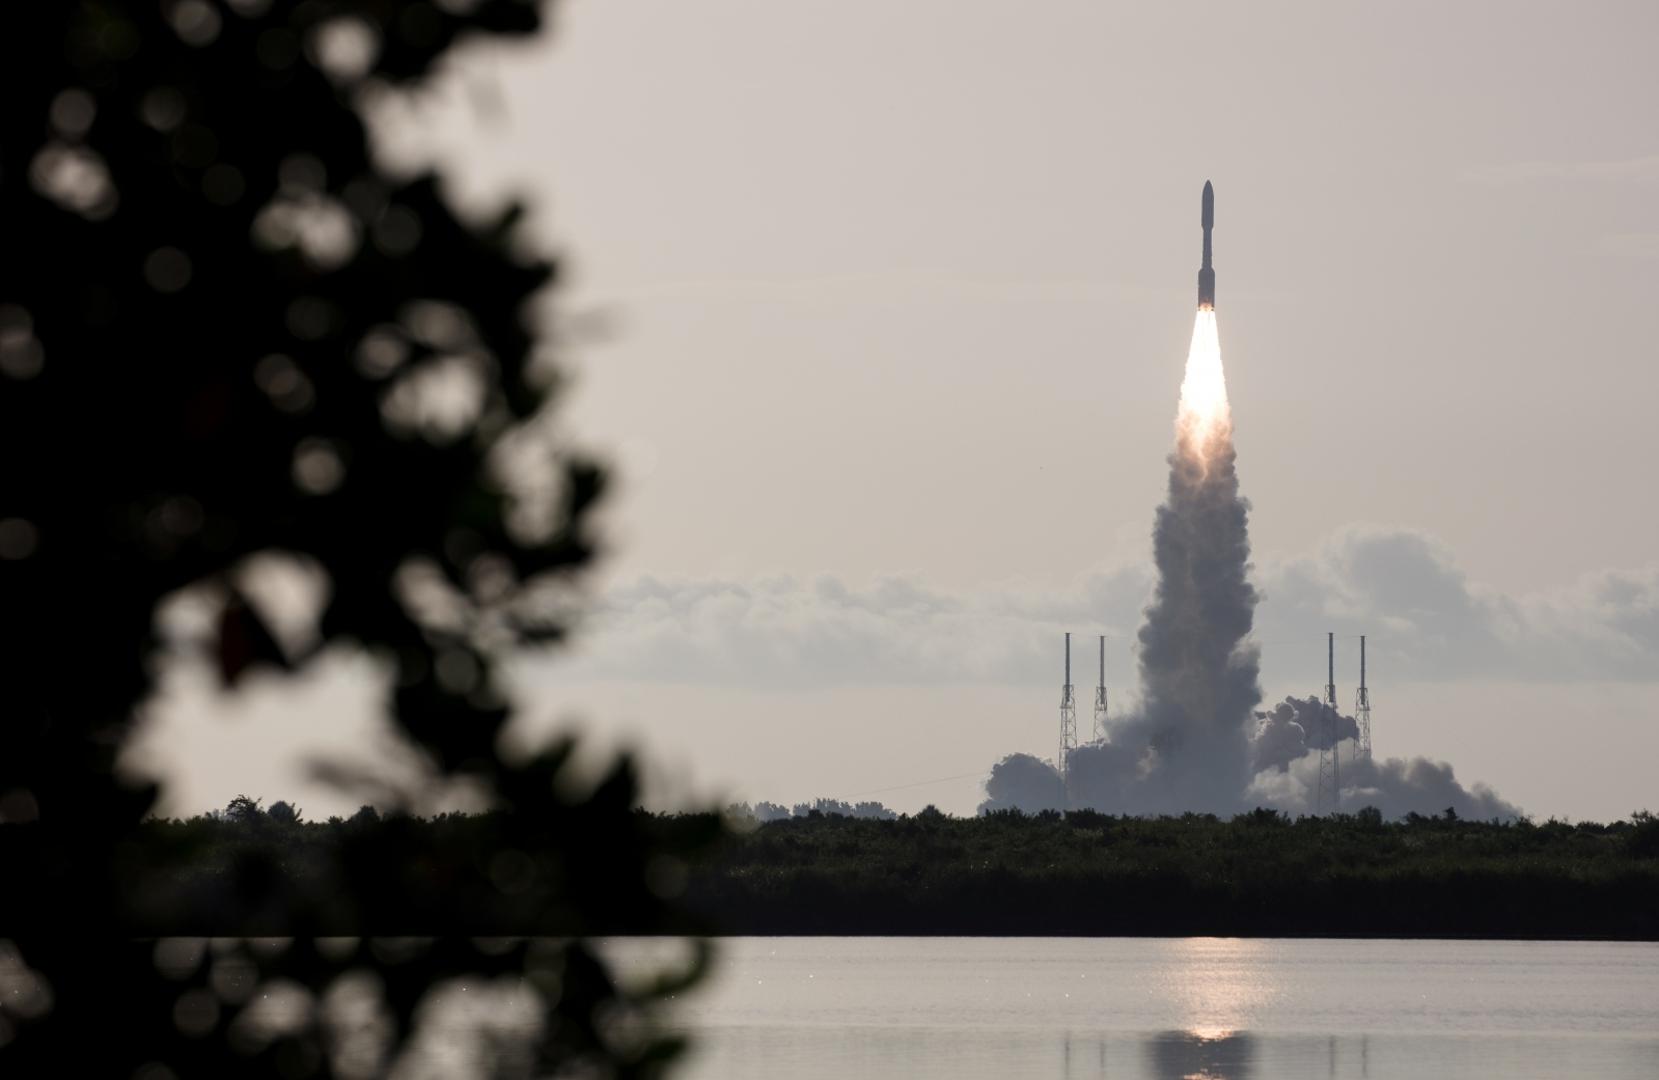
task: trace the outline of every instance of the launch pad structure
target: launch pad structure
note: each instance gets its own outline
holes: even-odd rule
[[[1342,717],[1338,708],[1334,669],[1335,633],[1327,632],[1327,676],[1318,739],[1319,745],[1318,776],[1313,807],[1314,814],[1341,812],[1341,781],[1340,748],[1342,739]],[[1064,678],[1061,688],[1059,745],[1056,766],[1060,784],[1060,801],[1063,808],[1069,808],[1069,756],[1079,745],[1077,714],[1071,664],[1071,632],[1064,635]],[[1370,761],[1372,757],[1371,732],[1371,710],[1367,674],[1367,640],[1365,635],[1359,635],[1360,658],[1359,681],[1355,697],[1355,720],[1357,729],[1350,761]],[[1099,672],[1094,701],[1091,743],[1107,742],[1108,696],[1105,669],[1105,634],[1098,637]]]
[[[1078,747],[1078,736],[1075,693],[1071,675],[1071,632],[1065,632],[1065,655],[1064,680],[1061,688],[1059,749],[1056,765],[1060,780],[1060,798],[1062,807],[1069,807],[1067,780],[1070,752]],[[1094,701],[1091,741],[1096,743],[1105,742],[1108,704],[1105,674],[1105,635],[1099,637],[1099,678]]]
[[[1077,747],[1077,725],[1074,692],[1071,677],[1071,635],[1068,631],[1065,635],[1065,675],[1062,690],[1060,710],[1060,741],[1057,768],[1060,777],[1063,805],[1069,752]]]
[[[1327,635],[1328,653],[1328,679],[1325,689],[1325,707],[1320,723],[1324,730],[1320,742],[1318,782],[1315,801],[1315,812],[1339,812],[1341,807],[1341,790],[1339,748],[1340,729],[1334,675],[1334,632]]]
[[[1098,743],[1106,741],[1107,729],[1108,702],[1105,671],[1105,635],[1100,635],[1099,640],[1099,680],[1096,691],[1092,730],[1092,741]]]
[[[1357,758],[1369,762],[1372,757],[1371,732],[1371,708],[1366,679],[1366,636],[1360,635],[1360,674],[1358,688],[1356,694],[1355,715],[1358,727]]]

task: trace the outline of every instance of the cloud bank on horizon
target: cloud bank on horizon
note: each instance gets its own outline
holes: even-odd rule
[[[826,686],[961,683],[1044,684],[1058,681],[1060,635],[1069,629],[1087,647],[1090,634],[1108,634],[1108,683],[1124,686],[1134,662],[1130,649],[1153,587],[1151,565],[1089,573],[1068,590],[1009,587],[968,592],[937,589],[913,578],[891,578],[856,587],[834,577],[670,580],[646,577],[606,591],[569,649],[541,661],[559,681],[638,680],[785,689]],[[1367,634],[1375,681],[1515,680],[1528,682],[1659,681],[1659,568],[1590,574],[1566,589],[1510,596],[1472,584],[1438,540],[1409,529],[1354,526],[1338,530],[1308,554],[1258,567],[1252,576],[1262,596],[1254,632],[1270,672],[1298,648],[1322,666],[1324,633]],[[1076,681],[1092,684],[1093,666],[1085,660]]]

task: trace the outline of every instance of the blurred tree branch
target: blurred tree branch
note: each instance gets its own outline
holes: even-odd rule
[[[550,385],[538,368],[535,305],[557,268],[524,252],[516,206],[481,228],[458,219],[430,175],[399,179],[375,165],[354,99],[374,87],[415,84],[466,36],[526,36],[542,24],[535,0],[167,0],[143,3],[24,1],[0,8],[0,447],[7,463],[0,495],[0,631],[7,668],[0,736],[0,805],[29,808],[0,827],[10,887],[0,906],[0,933],[50,1003],[27,1014],[0,1013],[0,1071],[19,1076],[374,1076],[390,1068],[430,992],[465,973],[510,977],[541,1019],[524,1075],[578,1062],[603,1075],[651,1075],[674,1047],[628,1017],[646,1004],[620,992],[580,938],[600,911],[630,910],[642,930],[670,922],[673,904],[646,887],[651,860],[672,856],[637,827],[635,774],[625,760],[581,803],[555,794],[568,744],[509,765],[496,751],[507,713],[494,670],[503,648],[561,634],[526,598],[541,582],[579,572],[595,554],[588,513],[605,488],[599,468],[545,451]],[[184,587],[208,585],[220,602],[215,663],[231,685],[255,664],[299,665],[235,581],[237,567],[273,552],[301,556],[327,577],[317,642],[352,643],[385,658],[396,678],[387,710],[399,729],[447,776],[464,776],[507,812],[501,844],[548,861],[562,940],[489,946],[445,937],[409,950],[299,940],[274,948],[227,945],[192,962],[161,962],[169,947],[131,940],[136,917],[122,858],[157,792],[122,780],[113,762],[156,673],[156,604]],[[250,997],[216,974],[238,964],[262,985],[296,988],[302,1021],[268,1038],[247,1037]],[[371,986],[383,1037],[371,1052],[348,1051],[329,1006],[349,986]],[[237,869],[243,925],[256,926],[282,867],[254,857]],[[545,470],[555,505],[528,503],[500,462],[516,444],[515,461]],[[379,864],[371,851],[345,870],[367,889]]]

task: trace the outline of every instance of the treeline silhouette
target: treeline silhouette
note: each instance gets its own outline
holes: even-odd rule
[[[1152,818],[1116,817],[1087,810],[1027,815],[1011,810],[963,820],[928,811],[888,823],[824,816],[765,823],[721,848],[715,860],[694,873],[687,901],[729,931],[751,933],[1493,937],[1659,939],[1659,821],[1644,813],[1614,824],[1461,821],[1452,814],[1388,822],[1373,808],[1349,815],[1297,818],[1261,809],[1226,820],[1210,815]]]
[[[224,811],[185,820],[150,819],[139,828],[113,868],[123,885],[125,930],[137,936],[496,935],[561,935],[633,931],[694,933],[706,923],[674,906],[686,891],[692,859],[708,854],[725,829],[722,816],[710,813],[658,818],[630,808],[635,795],[631,785],[611,783],[595,794],[538,820],[513,811],[419,817],[365,807],[349,818],[312,822],[284,801],[262,810],[258,801],[241,795]],[[55,916],[22,891],[0,890],[0,925],[54,926]],[[0,825],[0,866],[31,853],[40,839],[35,825]]]
[[[767,822],[742,813],[656,814],[634,809],[627,837],[587,832],[579,819],[562,822],[557,839],[524,831],[522,819],[505,814],[381,815],[368,806],[349,818],[307,823],[281,802],[268,812],[249,800],[213,817],[147,823],[128,870],[146,934],[557,934],[575,922],[609,933],[1344,936],[1659,939],[1659,820],[1644,812],[1614,824],[1462,821],[1449,813],[1387,822],[1375,811],[1294,819],[1266,809],[1224,820],[1211,815],[1153,818],[1115,817],[1088,810],[953,818],[931,809],[889,820],[819,812]],[[640,869],[584,885],[582,912],[571,912],[563,875],[598,873],[604,866]],[[640,895],[681,905],[673,922]]]

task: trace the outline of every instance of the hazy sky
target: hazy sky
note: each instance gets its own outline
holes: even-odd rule
[[[985,0],[570,0],[550,37],[526,49],[472,53],[432,95],[384,114],[388,156],[439,162],[457,195],[482,207],[512,190],[534,203],[537,231],[566,258],[569,325],[604,331],[570,346],[569,428],[621,469],[593,628],[575,656],[521,665],[532,728],[575,714],[723,795],[791,801],[967,776],[879,795],[895,806],[971,810],[979,772],[1013,749],[1053,755],[1061,631],[1078,633],[1081,699],[1092,698],[1094,633],[1109,633],[1112,693],[1133,694],[1131,640],[1148,585],[1149,540],[1194,305],[1200,187],[1215,182],[1218,313],[1258,567],[1265,684],[1273,695],[1321,688],[1324,629],[1371,634],[1377,752],[1440,756],[1540,816],[1610,817],[1658,802],[1649,765],[1659,754],[1659,520],[1652,418],[1659,368],[1648,324],[1659,279],[1659,8],[1649,3],[1114,5],[1068,0],[1016,5]],[[157,713],[156,744],[184,745],[181,806],[222,804],[236,788],[281,797],[275,749],[255,766],[226,768],[233,737],[303,744],[311,726],[254,723],[307,692],[316,729],[339,741],[368,675],[346,662],[300,689],[255,689],[230,724],[208,722],[226,707],[180,672]],[[1352,701],[1352,642],[1344,637],[1340,696]]]

